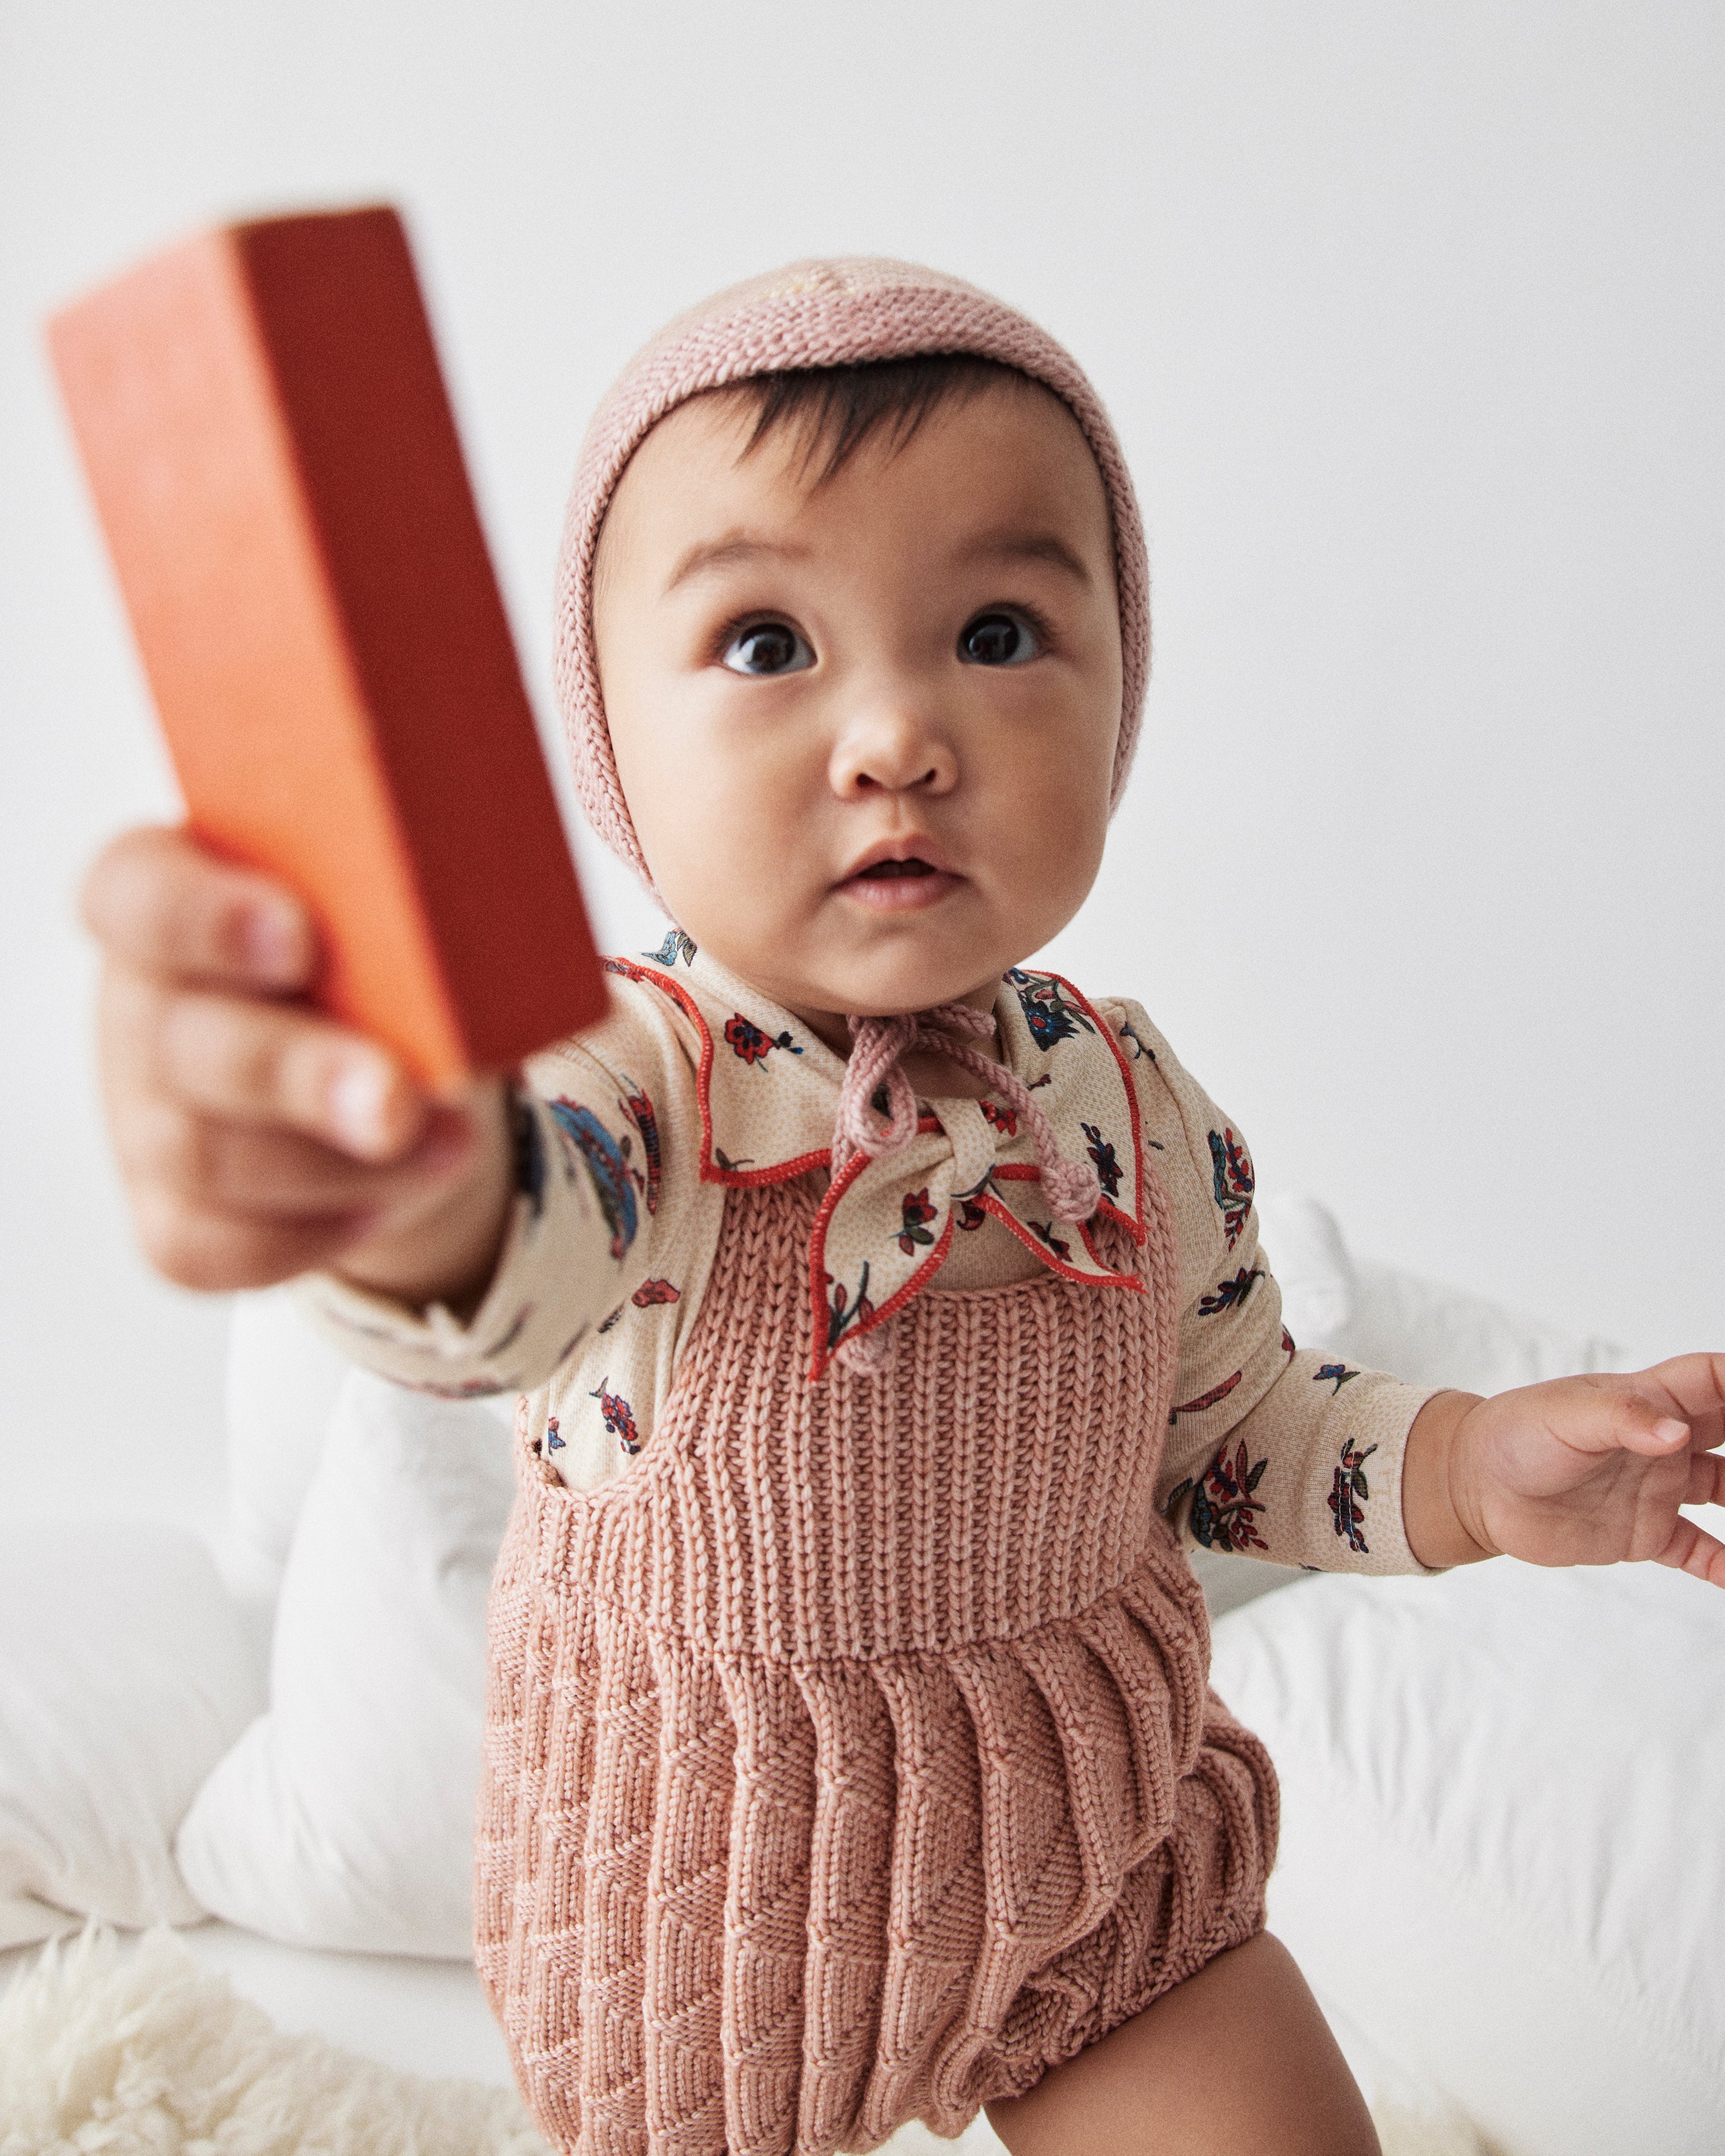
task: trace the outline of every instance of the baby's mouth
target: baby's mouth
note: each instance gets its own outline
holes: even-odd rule
[[[909,860],[882,861],[860,871],[860,876],[866,879],[887,880],[905,878],[929,876],[938,873],[930,864],[913,856]]]
[[[918,856],[877,861],[854,872],[838,888],[869,908],[877,911],[914,910],[937,903],[957,887],[963,879]]]

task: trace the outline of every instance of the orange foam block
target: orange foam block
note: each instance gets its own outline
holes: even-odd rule
[[[273,871],[301,891],[320,920],[328,954],[318,1002],[385,1041],[425,1081],[501,1068],[603,1015],[607,996],[467,475],[405,234],[393,210],[374,208],[234,225],[193,239],[69,308],[49,326],[51,351],[194,831],[223,854]]]

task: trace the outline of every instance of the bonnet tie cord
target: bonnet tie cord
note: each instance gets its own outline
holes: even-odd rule
[[[1101,1199],[1101,1183],[1093,1163],[1070,1160],[1061,1152],[1051,1124],[1017,1074],[958,1034],[982,1035],[993,1032],[993,1018],[968,1004],[952,1002],[916,1013],[886,1018],[850,1016],[847,1020],[854,1043],[840,1089],[831,1154],[832,1172],[836,1178],[858,1151],[874,1159],[891,1158],[910,1144],[918,1131],[918,1103],[900,1060],[913,1049],[947,1055],[1005,1099],[1023,1121],[1036,1154],[1043,1191],[1054,1218],[1073,1226],[1091,1218]],[[888,1326],[882,1325],[839,1348],[836,1358],[852,1372],[882,1371],[892,1359]],[[884,1118],[871,1104],[883,1086],[888,1105]]]

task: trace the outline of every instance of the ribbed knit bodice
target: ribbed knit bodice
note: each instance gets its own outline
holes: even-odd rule
[[[592,1592],[703,1648],[796,1662],[944,1650],[982,1640],[1012,1637],[1083,1609],[1127,1576],[1152,1538],[1173,1546],[1152,1505],[1166,1413],[1158,1406],[1173,1337],[1137,1296],[1076,1286],[1048,1275],[1003,1289],[922,1295],[894,1321],[894,1361],[883,1374],[808,1383],[807,1240],[819,1191],[809,1178],[732,1199],[714,1269],[714,1311],[691,1342],[655,1445],[628,1476],[567,1519]],[[1103,1425],[1135,1432],[1135,1443],[1095,1443]]]
[[[528,2098],[553,2145],[598,2156],[749,2156],[871,2147],[912,2116],[955,2133],[983,2100],[1016,2091],[1258,1925],[1275,1835],[1274,1779],[1260,1748],[1207,1691],[1208,1630],[1198,1584],[1151,1497],[1173,1378],[1174,1251],[1158,1188],[1142,1265],[1147,1294],[1043,1278],[1008,1287],[919,1296],[896,1317],[891,1368],[809,1382],[809,1232],[820,1193],[810,1178],[730,1192],[708,1294],[650,1446],[626,1476],[588,1494],[567,1489],[524,1447],[522,1490],[493,1589],[491,1690],[479,1842],[476,1952]]]

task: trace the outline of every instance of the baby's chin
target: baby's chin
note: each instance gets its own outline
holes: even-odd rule
[[[1041,929],[1041,921],[1015,921],[1018,935],[974,891],[921,912],[874,916],[845,901],[828,901],[799,917],[789,908],[770,922],[708,920],[706,937],[691,922],[691,932],[711,957],[789,1010],[863,1016],[895,1015],[967,998],[990,1002],[1005,970],[1046,938],[1024,942],[1025,928]]]
[[[800,964],[762,961],[753,966],[729,960],[731,969],[762,988],[786,1009],[864,1016],[894,1015],[993,993],[1009,961],[987,951],[961,955],[901,948],[889,953],[875,952]]]

